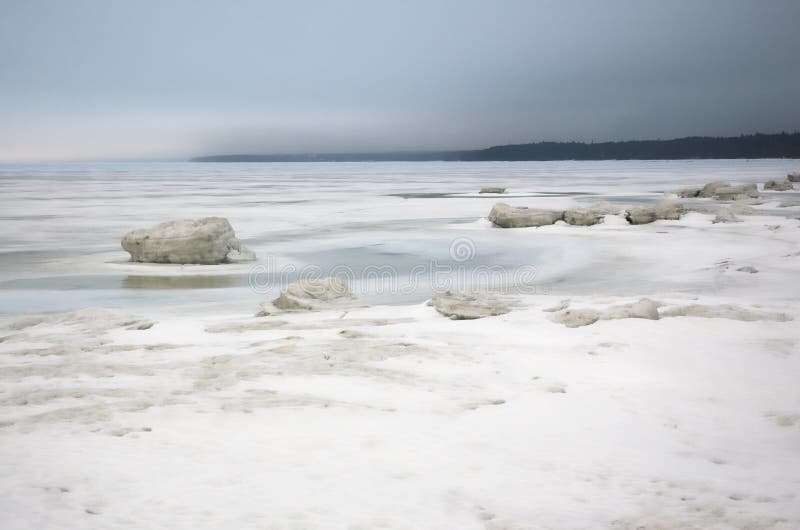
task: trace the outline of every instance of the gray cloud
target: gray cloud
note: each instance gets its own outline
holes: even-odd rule
[[[800,1],[678,0],[541,1],[273,2],[146,1],[132,2],[3,0],[0,31],[0,159],[171,158],[227,152],[302,152],[464,148],[549,139],[599,140],[789,130],[800,129],[800,61],[795,60]]]

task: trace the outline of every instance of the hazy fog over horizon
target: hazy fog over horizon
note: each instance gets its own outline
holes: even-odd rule
[[[29,1],[3,0],[0,26],[0,160],[177,159],[221,153],[284,153],[462,149],[545,140],[608,140],[800,130],[800,62],[796,58],[800,1],[784,0],[767,2],[722,0],[661,2],[624,1],[378,2],[296,2],[292,3],[183,1],[165,2]]]

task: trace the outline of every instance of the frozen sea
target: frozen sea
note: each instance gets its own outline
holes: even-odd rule
[[[577,268],[585,268],[601,250],[589,242],[560,236],[527,238],[489,227],[484,218],[496,201],[554,208],[601,200],[622,206],[657,201],[667,192],[716,180],[764,182],[797,166],[792,160],[693,160],[679,161],[522,162],[500,163],[349,163],[273,164],[125,163],[0,165],[0,216],[4,229],[0,235],[0,313],[69,309],[95,305],[114,307],[175,305],[196,309],[221,302],[248,303],[274,295],[281,284],[314,266],[324,273],[344,266],[356,280],[368,279],[367,267],[391,267],[397,285],[380,289],[365,280],[361,292],[371,302],[400,303],[425,300],[437,284],[429,276],[436,267],[502,266],[511,272],[525,266],[536,267],[535,286],[552,288],[565,295],[580,291],[631,291],[631,282],[652,283],[646,277],[609,284],[607,276],[600,285],[593,276],[569,276]],[[120,247],[120,238],[129,230],[173,219],[220,216],[228,218],[242,241],[258,255],[258,261],[248,266],[179,267],[126,264],[128,256]],[[451,246],[467,244],[468,260],[454,263]],[[507,187],[504,196],[477,194],[482,186]],[[420,266],[428,275],[412,282],[408,274]],[[796,192],[781,194],[782,199],[798,198]]]
[[[676,161],[475,163],[237,164],[167,163],[0,165],[0,527],[4,530],[143,528],[519,530],[538,529],[800,529],[800,192],[762,191],[762,183],[800,169],[800,160]],[[739,201],[736,222],[714,222],[716,212],[732,205],[711,199],[686,199],[682,218],[630,226],[622,215],[608,215],[597,225],[500,229],[485,219],[494,203],[561,209],[601,200],[624,208],[674,198],[676,190],[713,181],[759,182],[760,199]],[[244,244],[257,253],[256,262],[201,266],[130,263],[119,242],[126,231],[170,219],[226,216]],[[302,272],[348,272],[357,298],[310,311],[260,313],[260,306]],[[450,320],[426,303],[436,290],[476,287],[486,267],[503,273],[500,295],[509,312],[475,320]],[[484,186],[507,187],[503,196],[478,194]],[[363,271],[388,271],[388,285],[369,275]]]

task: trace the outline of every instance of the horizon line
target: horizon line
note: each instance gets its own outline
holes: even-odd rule
[[[496,144],[485,147],[479,147],[455,149],[404,149],[370,150],[366,151],[350,150],[317,152],[311,151],[292,153],[283,152],[263,153],[246,152],[206,155],[188,156],[144,157],[115,157],[60,159],[0,159],[0,164],[69,164],[92,163],[166,163],[209,162],[202,159],[242,157],[271,157],[298,158],[360,156],[379,155],[383,156],[398,155],[436,155],[480,152],[503,148],[547,144],[585,145],[633,143],[664,142],[693,139],[731,139],[760,136],[788,136],[800,134],[800,128],[793,130],[767,133],[759,131],[726,136],[694,135],[668,138],[619,139],[598,141],[593,139],[588,141],[570,140],[536,140],[527,142]],[[296,162],[429,162],[436,161],[451,162],[460,160],[430,160],[359,160],[355,161],[307,160],[299,160]],[[740,159],[749,157],[700,157],[695,159]],[[669,160],[669,158],[643,158],[639,160]],[[562,159],[571,160],[589,161],[595,159]],[[494,160],[508,162],[525,160]],[[778,159],[795,157],[768,157]],[[243,161],[239,163],[256,163],[257,161],[249,162]],[[617,160],[627,160],[631,158],[622,158]],[[613,160],[606,158],[597,160]],[[287,163],[293,162],[287,159]]]

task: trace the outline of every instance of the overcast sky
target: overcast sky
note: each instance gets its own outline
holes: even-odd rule
[[[0,160],[173,159],[205,154],[322,152],[467,148],[545,140],[606,140],[800,130],[800,0],[738,0],[378,1],[160,1],[0,0]]]

